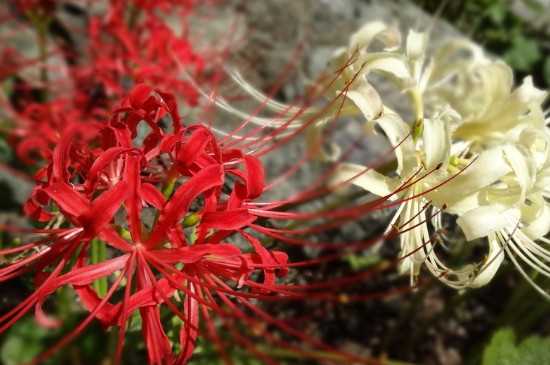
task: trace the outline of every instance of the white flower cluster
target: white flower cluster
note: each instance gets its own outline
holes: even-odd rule
[[[381,22],[374,22],[366,25],[352,36],[348,47],[336,52],[331,67],[334,72],[344,69],[330,91],[345,95],[344,111],[364,118],[366,134],[382,131],[394,148],[397,162],[395,171],[384,174],[366,166],[348,163],[340,164],[332,184],[348,182],[379,196],[389,196],[399,207],[390,225],[400,231],[402,271],[410,273],[413,281],[424,264],[437,277],[449,286],[459,289],[484,285],[492,279],[506,256],[535,288],[548,298],[549,294],[532,280],[529,272],[533,269],[541,275],[550,277],[550,241],[547,237],[550,230],[550,162],[549,158],[550,138],[543,109],[546,93],[534,87],[531,78],[525,78],[519,87],[514,88],[513,73],[509,66],[486,55],[480,47],[464,39],[452,39],[428,53],[426,34],[410,31],[402,43],[399,31]],[[444,245],[445,237],[442,221],[445,215],[453,216],[466,241],[481,240],[487,244],[487,255],[478,262],[469,263],[459,268],[450,268],[438,254],[438,245]],[[375,73],[393,81],[400,91],[409,96],[415,119],[407,123],[401,115],[386,105],[368,77]]]

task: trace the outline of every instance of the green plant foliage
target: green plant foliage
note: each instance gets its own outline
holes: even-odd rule
[[[535,80],[535,84],[543,88],[550,85],[550,63],[544,57],[550,50],[547,41],[547,33],[542,29],[537,28],[526,19],[522,18],[512,11],[511,2],[506,0],[471,0],[442,2],[433,0],[416,0],[418,4],[429,12],[444,18],[466,35],[471,38],[498,57],[502,57],[517,73],[517,81],[528,75],[532,75]],[[548,12],[546,7],[538,0],[521,0],[531,11],[543,15]]]
[[[370,267],[374,266],[380,262],[381,258],[377,253],[373,253],[371,254],[361,255],[355,254],[351,254],[345,257],[346,260],[352,269],[352,270],[356,271],[363,270]]]
[[[517,33],[512,38],[511,46],[504,55],[505,61],[511,65],[516,70],[528,72],[541,58],[541,53],[538,45],[536,41],[527,38],[521,34]]]
[[[48,336],[47,330],[38,326],[32,318],[27,318],[20,321],[6,334],[6,338],[0,349],[0,359],[2,364],[7,365],[18,365],[26,363],[30,361],[45,349],[45,341]]]
[[[511,328],[503,328],[494,333],[488,345],[485,349],[483,355],[482,365],[538,365],[550,363],[550,338],[543,338],[536,336],[532,336],[527,338],[520,343],[516,345],[516,338],[515,334]]]

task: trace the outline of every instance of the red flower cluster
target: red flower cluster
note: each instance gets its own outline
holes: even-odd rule
[[[93,17],[88,28],[89,56],[85,64],[74,68],[79,89],[86,90],[86,86],[97,86],[98,81],[107,95],[119,99],[128,92],[124,85],[130,82],[152,84],[163,90],[171,90],[174,94],[184,98],[191,106],[197,103],[198,94],[181,73],[180,69],[186,69],[191,73],[197,75],[204,69],[204,59],[195,53],[189,41],[185,24],[186,18],[194,2],[189,1],[164,2],[113,0],[107,14],[103,17]],[[177,35],[165,21],[168,16],[177,16],[178,23],[182,28]],[[127,9],[134,6],[130,15],[126,17]]]
[[[150,364],[185,363],[192,353],[198,332],[200,315],[209,318],[208,310],[216,309],[215,294],[226,301],[231,296],[250,296],[265,295],[276,290],[276,277],[286,273],[287,256],[283,253],[265,248],[256,237],[244,230],[258,218],[250,212],[246,204],[260,196],[264,187],[263,169],[258,159],[239,150],[221,148],[207,127],[201,125],[181,126],[174,97],[139,84],[106,126],[76,125],[66,130],[54,151],[51,162],[38,173],[38,182],[26,207],[27,212],[40,220],[56,222],[56,226],[42,231],[49,235],[43,239],[3,253],[33,252],[0,270],[0,280],[6,280],[33,269],[37,288],[30,297],[1,318],[3,330],[34,307],[40,324],[51,326],[57,323],[42,312],[42,303],[61,286],[72,285],[90,314],[85,324],[95,317],[107,326],[120,326],[119,356],[124,339],[124,329],[131,314],[140,311]],[[180,334],[181,353],[174,355],[160,319],[159,306],[165,306],[183,321]],[[110,257],[101,262],[90,262],[91,242],[108,245]],[[97,293],[92,284],[100,278],[109,278],[110,286],[106,293]],[[264,273],[261,282],[252,281],[251,275],[256,271]],[[120,300],[113,301],[115,291],[124,291]],[[150,129],[146,135],[139,135],[145,125]],[[82,324],[63,343],[82,330]],[[253,283],[249,291],[241,289]]]
[[[157,1],[109,0],[107,11],[100,15],[91,15],[70,33],[69,25],[63,24],[55,14],[61,5],[54,1],[44,2],[45,11],[33,1],[17,1],[15,5],[20,14],[12,14],[10,21],[23,30],[33,29],[41,53],[35,57],[26,57],[7,42],[0,49],[0,53],[5,56],[0,61],[0,79],[12,79],[17,97],[11,104],[4,102],[2,108],[11,113],[14,126],[8,132],[21,160],[26,163],[31,164],[52,154],[51,146],[59,143],[60,131],[75,123],[88,123],[103,122],[116,105],[137,83],[148,83],[164,90],[169,90],[190,105],[197,105],[198,93],[185,78],[184,72],[199,78],[205,68],[205,60],[194,51],[189,39],[189,32],[184,25],[195,1]],[[38,69],[42,79],[36,80],[20,76],[28,68]],[[175,17],[182,28],[175,30],[167,23],[167,16]],[[58,57],[56,62],[62,62],[63,72],[58,72],[49,61],[53,57]],[[61,74],[52,79],[48,81],[48,74]],[[54,35],[51,29],[56,27],[61,35]],[[27,18],[20,21],[21,13]]]

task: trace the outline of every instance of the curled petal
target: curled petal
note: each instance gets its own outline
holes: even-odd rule
[[[186,213],[192,201],[200,194],[210,189],[223,184],[223,168],[219,165],[212,165],[203,169],[181,186],[177,190],[172,197],[166,204],[160,215],[159,219],[152,232],[147,244],[153,246],[160,242],[165,236],[169,228],[181,220]]]
[[[135,86],[130,93],[129,98],[130,103],[132,107],[138,109],[142,107],[146,100],[150,97],[153,90],[151,87],[145,84],[140,84]]]
[[[512,227],[512,230],[518,224],[520,216],[519,210],[515,208],[507,208],[500,206],[482,206],[463,214],[457,219],[457,223],[460,227],[469,241],[477,238],[486,237],[491,233],[507,227]]]
[[[345,96],[350,99],[361,112],[367,121],[373,120],[381,115],[383,111],[383,104],[380,96],[374,87],[368,83],[366,81],[356,88],[346,92],[343,92]]]
[[[380,196],[390,196],[394,190],[395,186],[393,180],[383,175],[368,167],[356,164],[348,163],[339,164],[334,172],[328,185],[333,188],[338,188],[339,185],[350,183],[374,194]]]

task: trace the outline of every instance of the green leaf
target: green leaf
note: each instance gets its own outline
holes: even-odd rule
[[[491,21],[499,25],[503,23],[506,16],[507,10],[505,6],[502,3],[498,2],[494,4],[493,4],[486,9],[486,12]]]
[[[492,337],[490,342],[484,351],[482,365],[531,365],[546,364],[550,363],[550,338],[542,338],[535,335],[524,340],[518,345],[516,345],[516,336],[511,328],[504,328],[497,331]]]
[[[520,34],[513,35],[511,47],[504,56],[505,60],[515,69],[521,71],[530,71],[532,65],[540,59],[541,55],[538,44],[533,40],[527,38]]]
[[[528,338],[521,343],[518,349],[519,351],[519,357],[521,364],[526,365],[531,365],[546,364],[550,363],[550,338],[543,338],[534,336]]]
[[[7,336],[0,349],[0,359],[2,364],[7,365],[18,365],[27,363],[44,350],[44,341],[48,335],[48,331],[38,326],[32,318],[25,318],[17,323],[8,331]]]
[[[357,271],[362,270],[375,265],[379,263],[381,259],[379,255],[375,253],[360,255],[355,254],[351,254],[345,257],[346,260],[352,269],[352,270]]]
[[[506,328],[498,331],[493,335],[489,344],[485,349],[483,355],[483,365],[513,365],[517,364],[518,356],[518,352],[515,346],[515,335],[512,329]]]

